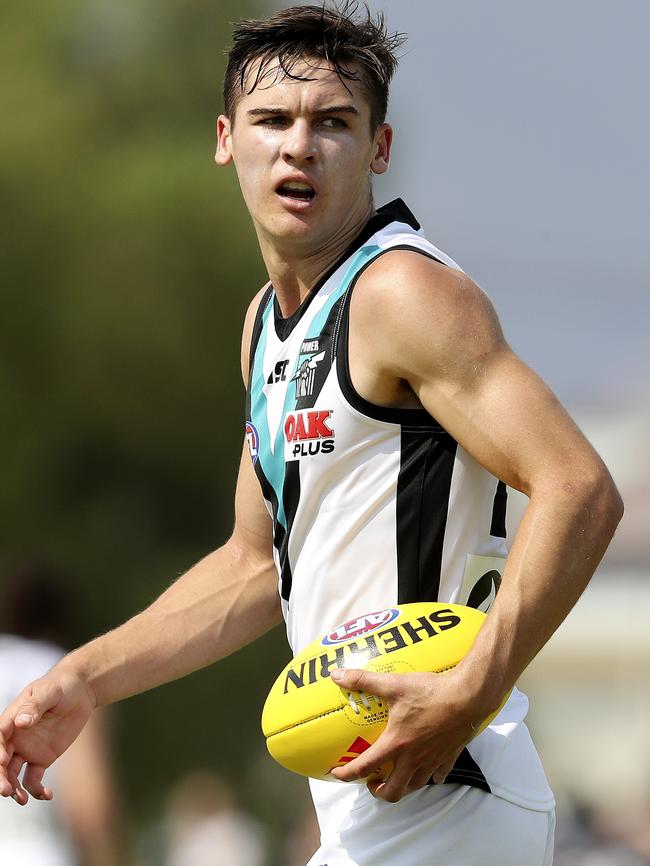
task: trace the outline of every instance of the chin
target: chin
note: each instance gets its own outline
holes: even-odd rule
[[[279,239],[299,239],[307,237],[314,234],[318,229],[322,229],[322,225],[313,219],[313,214],[298,214],[286,212],[281,215],[266,223],[265,230],[270,237]]]

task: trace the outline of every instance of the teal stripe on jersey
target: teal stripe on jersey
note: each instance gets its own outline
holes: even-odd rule
[[[375,245],[362,247],[354,256],[350,262],[349,266],[337,287],[333,290],[326,303],[323,307],[315,316],[309,327],[308,331],[316,337],[321,332],[333,306],[347,290],[351,281],[365,264],[377,255],[383,249]],[[298,358],[297,360],[296,370],[298,365]]]
[[[262,316],[262,329],[255,352],[253,364],[253,374],[251,382],[251,420],[257,429],[259,436],[258,458],[265,476],[275,491],[278,503],[276,520],[286,529],[286,519],[282,494],[285,474],[284,453],[274,456],[270,448],[271,436],[268,422],[267,407],[267,400],[263,390],[265,382],[263,358],[265,354],[269,321],[273,316],[273,293]]]
[[[284,426],[283,421],[289,411],[295,409],[296,401],[296,382],[290,380],[287,384],[283,410],[274,441],[274,451],[271,450],[271,435],[268,422],[267,398],[264,392],[265,378],[263,361],[266,349],[268,328],[273,327],[274,306],[272,293],[262,318],[262,329],[255,353],[251,386],[251,420],[257,429],[260,439],[258,458],[265,476],[275,491],[278,503],[277,521],[287,530],[287,523],[283,498],[285,471],[284,440]],[[345,273],[338,285],[332,291],[323,307],[315,314],[308,327],[307,334],[315,337],[320,334],[335,303],[341,298],[360,269],[380,252],[381,248],[376,245],[362,247],[353,257]],[[301,364],[300,352],[297,352],[291,376],[292,380]]]

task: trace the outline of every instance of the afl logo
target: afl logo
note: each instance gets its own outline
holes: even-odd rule
[[[388,624],[393,621],[400,615],[400,611],[395,609],[387,609],[377,612],[370,613],[346,622],[336,628],[322,639],[321,643],[326,646],[335,645],[346,641],[372,632]]]
[[[254,466],[258,460],[260,440],[259,434],[255,426],[249,421],[247,421],[245,429],[250,455]]]

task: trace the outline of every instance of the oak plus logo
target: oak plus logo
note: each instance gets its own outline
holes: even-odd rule
[[[332,410],[299,410],[287,413],[284,424],[285,444],[285,460],[293,460],[305,457],[331,453],[334,449],[335,441],[335,432],[331,423]]]

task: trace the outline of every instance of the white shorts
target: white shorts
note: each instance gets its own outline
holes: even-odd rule
[[[336,833],[322,828],[321,847],[306,866],[552,866],[555,811],[537,811],[525,808],[473,787],[457,785],[429,786],[407,796],[395,805],[369,797],[340,820]]]

